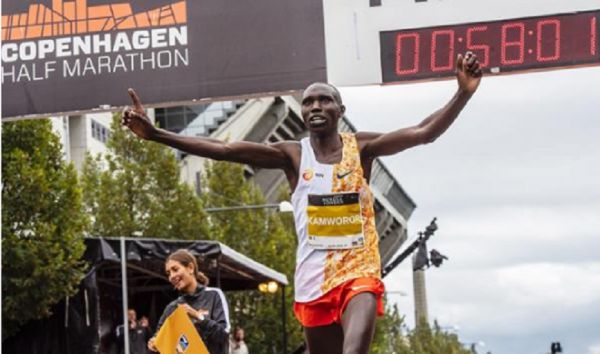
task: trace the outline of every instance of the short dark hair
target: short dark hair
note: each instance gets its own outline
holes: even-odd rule
[[[322,85],[330,87],[332,89],[334,98],[338,104],[342,105],[342,100],[341,95],[339,91],[334,85],[324,82],[315,82],[311,84],[305,89],[305,91],[309,89],[310,87],[318,85]]]

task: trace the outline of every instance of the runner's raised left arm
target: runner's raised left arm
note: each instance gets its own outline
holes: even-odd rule
[[[450,101],[443,107],[432,114],[417,125],[401,129],[388,133],[371,133],[365,132],[357,134],[363,157],[374,157],[394,154],[406,149],[419,145],[433,142],[452,124],[478,87],[482,76],[482,71],[476,56],[468,51],[465,56],[458,54],[456,68],[456,76],[458,84],[457,91]]]

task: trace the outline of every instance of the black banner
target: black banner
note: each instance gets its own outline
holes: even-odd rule
[[[130,103],[126,90],[133,86],[146,104],[153,105],[223,97],[245,96],[302,89],[313,81],[326,81],[323,12],[321,0],[261,0],[251,1],[219,0],[131,0],[124,2],[101,0],[39,0],[35,1],[7,0],[2,3],[2,118],[38,116],[123,106]]]

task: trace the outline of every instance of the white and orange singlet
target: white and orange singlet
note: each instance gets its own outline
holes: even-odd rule
[[[358,146],[355,135],[350,133],[340,133],[343,144],[343,154],[341,162],[336,164],[324,164],[317,161],[309,139],[305,138],[301,140],[302,152],[298,183],[292,197],[298,244],[295,278],[295,301],[303,303],[315,300],[342,283],[357,278],[381,278],[381,269],[378,245],[378,237],[375,224],[372,193],[363,174]]]

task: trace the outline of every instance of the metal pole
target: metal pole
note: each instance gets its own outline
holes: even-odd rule
[[[282,302],[282,317],[283,337],[283,354],[287,354],[287,340],[286,319],[286,304],[285,299],[286,301],[285,290],[285,285],[282,285],[282,294],[281,298]]]
[[[128,300],[127,277],[127,257],[125,249],[125,240],[123,236],[120,239],[121,271],[122,281],[122,300],[123,318],[124,334],[123,332],[124,340],[124,354],[130,354],[129,332],[128,313]]]
[[[414,295],[415,317],[415,327],[417,327],[424,323],[428,323],[428,308],[427,304],[425,270],[413,270],[413,291]],[[413,255],[413,264],[414,262],[415,255]]]
[[[217,264],[216,275],[217,288],[221,289],[221,270],[220,261],[220,257],[216,259]]]
[[[249,205],[239,206],[225,207],[205,208],[204,211],[207,212],[231,211],[240,210],[262,209],[269,208],[279,208],[280,204],[265,204],[263,205]]]

